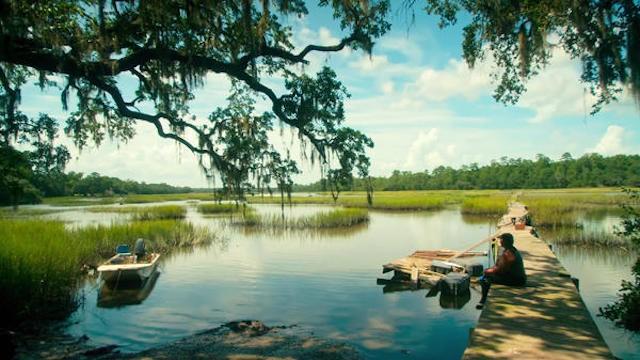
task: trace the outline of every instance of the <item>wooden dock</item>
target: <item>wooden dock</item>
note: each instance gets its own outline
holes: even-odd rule
[[[514,235],[516,248],[521,252],[528,277],[527,285],[521,288],[493,285],[477,325],[471,335],[469,345],[463,356],[464,359],[609,359],[614,358],[594,322],[569,275],[545,242],[533,236],[528,226],[523,230],[515,230],[511,218],[522,219],[528,212],[522,204],[512,203],[508,212],[498,224],[501,232],[509,232]]]

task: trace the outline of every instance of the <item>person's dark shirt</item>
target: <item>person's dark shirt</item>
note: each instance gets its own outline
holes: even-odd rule
[[[526,275],[522,257],[518,250],[514,247],[506,248],[502,254],[498,259],[494,267],[487,269],[486,274],[489,275],[497,275],[506,283],[514,285],[524,285],[526,282]]]

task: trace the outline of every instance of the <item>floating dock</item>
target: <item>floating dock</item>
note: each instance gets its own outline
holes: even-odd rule
[[[508,232],[514,234],[515,246],[522,254],[527,275],[527,285],[521,288],[493,285],[476,327],[471,333],[469,345],[464,354],[463,359],[604,359],[614,358],[599,331],[570,276],[550,249],[546,243],[531,234],[532,227],[527,226],[518,230],[527,215],[527,207],[518,203],[511,203],[508,212],[498,224],[500,232]]]
[[[461,254],[451,250],[444,249],[442,250],[419,250],[406,257],[394,260],[387,264],[383,265],[383,273],[393,271],[395,280],[403,278],[422,283],[428,286],[435,286],[446,277],[444,273],[434,271],[433,266],[434,263],[439,263],[445,266],[449,264],[446,260],[454,256],[459,259],[464,258],[471,258],[481,256],[486,256],[487,252],[474,252],[468,251]],[[464,267],[459,264],[450,263],[451,267],[460,267],[459,271],[465,271]]]

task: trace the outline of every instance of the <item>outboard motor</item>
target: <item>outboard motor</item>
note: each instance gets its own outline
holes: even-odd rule
[[[135,243],[134,250],[134,254],[136,255],[137,259],[142,259],[146,254],[145,244],[143,239],[142,238],[138,238]]]

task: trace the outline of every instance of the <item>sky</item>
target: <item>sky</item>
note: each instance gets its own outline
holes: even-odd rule
[[[538,152],[557,160],[566,151],[575,158],[592,151],[607,155],[640,153],[640,108],[626,92],[618,103],[611,104],[594,116],[589,115],[594,100],[580,81],[581,64],[559,49],[554,49],[551,63],[539,75],[528,82],[527,91],[515,106],[499,104],[492,97],[495,86],[490,77],[494,66],[489,59],[470,69],[461,57],[462,29],[464,21],[454,27],[439,29],[436,17],[428,16],[417,6],[414,20],[408,13],[392,9],[392,30],[376,43],[372,54],[346,49],[338,53],[310,53],[310,64],[298,70],[313,74],[326,64],[332,67],[352,96],[345,101],[346,125],[362,131],[373,139],[375,146],[370,152],[372,176],[387,176],[394,170],[429,171],[440,165],[456,167],[474,162],[483,165],[504,156],[533,159]],[[91,146],[80,151],[62,134],[58,140],[70,148],[72,156],[66,171],[100,174],[150,183],[167,183],[181,186],[204,187],[208,185],[194,155],[171,140],[160,138],[150,124],[136,124],[136,137],[125,143],[107,140],[99,147]],[[291,17],[283,21],[293,28],[293,42],[299,48],[311,44],[334,45],[344,36],[328,11],[311,7],[309,15],[303,18]],[[190,107],[195,116],[205,118],[214,108],[225,104],[229,82],[223,75],[210,74],[203,88],[195,91],[195,98]],[[46,112],[62,121],[69,115],[62,110],[59,93],[51,90],[41,91],[35,84],[23,88],[21,110],[30,115]],[[288,130],[271,134],[270,139],[280,148],[291,148],[295,159],[298,147]],[[303,173],[294,179],[299,183],[308,183],[320,179],[318,166],[302,163]],[[276,89],[283,89],[278,78],[265,81]],[[120,80],[124,90],[132,90],[132,82],[125,78]],[[267,103],[259,103],[257,107],[266,109]]]

